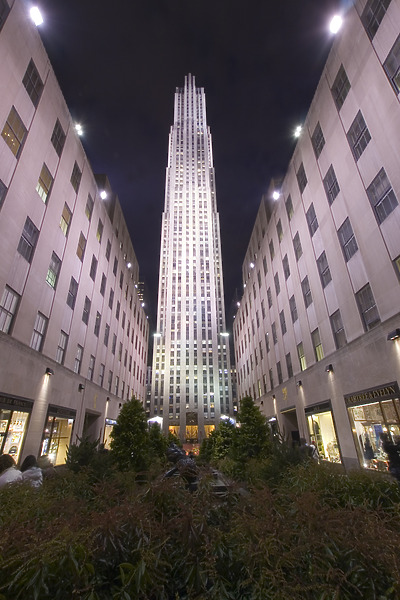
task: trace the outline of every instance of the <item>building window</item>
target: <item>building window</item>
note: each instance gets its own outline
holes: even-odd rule
[[[44,163],[36,186],[36,190],[44,203],[46,204],[48,196],[50,192],[53,181],[53,178],[49,170]]]
[[[67,297],[67,305],[72,309],[74,309],[75,305],[78,288],[78,284],[76,280],[72,277],[71,277],[69,289]]]
[[[269,373],[270,387],[272,391],[274,389],[274,385],[273,372],[272,367],[270,370],[269,368]]]
[[[0,211],[1,209],[7,192],[7,187],[1,179],[0,180]]]
[[[274,321],[271,326],[273,342],[275,344],[277,344],[278,341],[276,329],[276,325]]]
[[[99,218],[97,231],[96,236],[96,237],[99,243],[101,243],[102,236],[104,227],[102,222]]]
[[[82,320],[86,325],[88,324],[90,311],[91,305],[91,300],[86,296],[85,298],[83,312],[82,316]]]
[[[18,306],[20,296],[9,287],[6,285],[1,299],[0,306],[0,331],[6,334],[10,332],[11,328]]]
[[[74,362],[74,371],[76,374],[80,374],[81,367],[83,354],[83,347],[78,344],[77,347],[77,351]]]
[[[321,127],[319,121],[316,126],[312,135],[311,140],[315,155],[317,159],[318,159],[320,155],[325,144],[325,141]]]
[[[110,369],[108,377],[108,381],[107,388],[108,386],[108,391],[111,392],[112,385],[113,373]]]
[[[116,316],[115,314],[117,320],[119,320],[120,312],[120,301],[117,301],[116,314]]]
[[[67,204],[65,202],[60,221],[60,227],[66,237],[68,235],[69,227],[71,223],[72,215],[72,213]]]
[[[397,275],[400,280],[400,256],[398,256],[393,262],[394,267]]]
[[[307,276],[302,280],[301,284],[304,300],[306,308],[312,303],[312,296],[308,278],[308,276]]]
[[[357,162],[368,144],[371,139],[371,136],[361,112],[359,110],[347,134],[347,138],[354,157]]]
[[[56,288],[58,278],[61,266],[61,261],[57,255],[53,251],[46,278],[46,282],[54,289]]]
[[[286,210],[289,221],[292,219],[294,213],[292,199],[291,200],[291,195],[289,195],[285,202]]]
[[[356,294],[356,298],[360,312],[362,317],[363,323],[365,330],[371,329],[372,327],[380,322],[380,318],[373,294],[369,283]]]
[[[388,178],[384,169],[382,168],[367,189],[367,194],[375,214],[375,217],[380,225],[394,209],[398,206],[398,202]]]
[[[2,136],[14,155],[19,158],[27,133],[27,131],[20,117],[14,107],[12,107],[2,132]]]
[[[94,282],[95,280],[97,269],[98,263],[97,258],[93,255],[92,254],[92,258],[90,270],[90,277]]]
[[[274,249],[273,241],[271,240],[269,243],[269,247],[271,259],[272,262],[273,259],[275,254]]]
[[[283,336],[287,331],[286,323],[285,319],[284,310],[282,310],[279,314],[281,328],[282,334]]]
[[[311,333],[313,346],[315,355],[316,361],[320,361],[324,358],[324,354],[322,345],[318,328]]]
[[[107,243],[105,255],[107,261],[109,261],[111,252],[111,244],[110,240],[107,240]]]
[[[347,342],[344,328],[341,317],[340,310],[338,310],[330,316],[330,321],[336,347],[338,349],[346,345]]]
[[[393,88],[396,94],[398,95],[400,91],[400,35],[397,39],[383,65],[386,73]]]
[[[113,269],[113,273],[116,277],[118,265],[118,260],[116,256],[114,259]]]
[[[304,371],[306,368],[306,360],[304,352],[303,344],[301,341],[297,346],[297,350],[300,367],[301,371]]]
[[[103,387],[104,380],[105,366],[106,365],[102,364],[100,365],[99,374],[99,386],[102,387]]]
[[[32,222],[29,217],[27,217],[21,237],[17,249],[20,254],[30,263],[31,263],[35,247],[38,239],[39,231]]]
[[[318,222],[315,211],[313,203],[312,203],[306,213],[306,217],[310,234],[311,238],[312,237],[318,228]]]
[[[68,335],[63,331],[61,331],[56,354],[56,362],[60,364],[64,364],[65,354],[67,346],[68,340]]]
[[[277,229],[277,233],[279,241],[280,243],[282,240],[283,236],[283,232],[281,220],[279,219],[276,227]]]
[[[110,289],[109,296],[109,300],[108,305],[111,310],[113,306],[114,295],[114,291],[111,287]]]
[[[268,271],[267,262],[265,255],[263,258],[263,267],[264,275],[266,275]]]
[[[351,224],[348,217],[347,217],[339,229],[338,232],[339,241],[341,245],[344,256],[346,262],[357,252],[358,248],[357,242],[354,235]]]
[[[307,184],[307,179],[303,164],[302,162],[296,174],[297,179],[300,191],[302,194]]]
[[[279,360],[276,365],[277,369],[278,380],[278,384],[282,384],[283,382],[282,372],[281,363]]]
[[[332,87],[331,92],[337,108],[339,112],[347,96],[351,86],[344,68],[343,65],[341,65],[338,72]]]
[[[116,348],[117,338],[116,334],[113,334],[112,349],[112,354],[115,355]]]
[[[40,352],[42,349],[46,332],[48,320],[42,313],[38,312],[36,318],[31,340],[30,345],[31,348]]]
[[[95,357],[92,355],[91,354],[89,361],[88,371],[87,378],[90,382],[91,380],[92,382],[93,378],[95,363]]]
[[[34,106],[37,107],[43,90],[44,86],[33,60],[30,60],[29,64],[26,71],[22,82]]]
[[[86,203],[85,208],[85,215],[90,222],[92,215],[94,203],[93,199],[89,193]]]
[[[94,330],[94,334],[97,338],[99,335],[101,323],[101,315],[97,310],[95,323]]]
[[[0,0],[0,32],[4,24],[10,10],[7,0]]]
[[[296,258],[297,262],[303,253],[300,239],[299,234],[297,231],[293,239],[293,245]]]
[[[106,286],[106,277],[104,273],[103,272],[100,288],[100,293],[104,298]]]
[[[267,290],[267,295],[268,305],[270,309],[272,306],[272,297],[271,290],[269,287]]]
[[[366,5],[361,15],[361,20],[367,33],[371,40],[373,39],[383,19],[390,4],[391,0],[368,0]]]
[[[289,304],[292,322],[294,323],[297,321],[298,317],[297,308],[295,299],[294,295],[292,295],[289,300]]]
[[[288,279],[290,275],[290,271],[289,262],[287,254],[284,257],[282,262],[285,279],[286,280]]]
[[[323,251],[317,260],[317,264],[319,273],[320,275],[322,287],[325,288],[331,280],[332,279],[329,267],[327,260],[325,251]]]
[[[77,253],[78,258],[83,262],[85,252],[86,244],[86,239],[82,232],[81,231],[80,235],[76,253]]]
[[[331,164],[323,180],[324,186],[328,201],[329,205],[331,205],[338,194],[340,190],[340,188],[332,165]]]
[[[280,285],[278,273],[277,272],[274,276],[274,281],[276,293],[277,297],[278,296],[280,292]]]
[[[79,188],[81,180],[82,174],[81,170],[79,168],[77,163],[75,161],[70,181],[76,193],[78,193]]]
[[[108,346],[109,340],[110,328],[110,327],[107,323],[105,326],[104,340],[104,344],[107,348]]]
[[[51,138],[51,141],[55,149],[58,156],[60,157],[62,153],[65,142],[66,136],[64,131],[58,119],[57,118],[53,131]]]
[[[293,368],[292,364],[291,355],[292,354],[288,353],[285,358],[286,358],[286,362],[288,377],[289,378],[293,377]]]

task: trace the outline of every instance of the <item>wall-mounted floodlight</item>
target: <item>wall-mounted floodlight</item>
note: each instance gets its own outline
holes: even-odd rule
[[[221,335],[221,337],[229,337],[229,332],[222,332]]]
[[[333,366],[332,364],[328,364],[325,368],[325,371],[329,373],[329,372],[333,372]]]
[[[50,368],[46,368],[45,374],[49,376],[54,375],[54,370]]]
[[[37,26],[41,25],[43,22],[43,18],[39,9],[36,5],[30,9],[30,16],[34,24]]]
[[[130,263],[129,261],[126,265],[128,269],[131,269],[132,265],[131,261]]]
[[[254,269],[255,266],[253,262],[250,262],[250,268],[253,269]]]
[[[75,125],[75,130],[78,136],[82,136],[83,134],[83,130],[81,125],[77,123]]]
[[[343,22],[343,18],[339,15],[335,15],[331,20],[329,25],[329,29],[332,34],[336,34],[341,29]]]
[[[388,334],[387,339],[389,341],[394,341],[400,338],[400,328],[396,328],[396,329]]]
[[[280,192],[276,190],[275,189],[272,195],[273,200],[277,201],[280,197]]]
[[[295,138],[299,138],[301,134],[302,130],[302,126],[300,125],[298,126],[297,126],[294,132],[294,136]]]
[[[101,190],[100,193],[100,197],[103,201],[104,200],[107,198],[107,192],[105,190]]]
[[[298,388],[302,387],[302,380],[299,380],[297,383],[297,387],[300,387]]]
[[[81,382],[78,386],[79,393],[80,392],[82,392],[85,388],[85,387]]]

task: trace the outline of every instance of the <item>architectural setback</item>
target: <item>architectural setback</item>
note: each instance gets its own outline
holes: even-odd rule
[[[162,222],[157,324],[157,330],[154,339],[151,404],[150,416],[162,419],[164,431],[173,431],[183,441],[197,443],[214,429],[222,416],[232,413],[232,393],[228,336],[226,335],[219,216],[217,211],[211,135],[206,119],[205,89],[196,87],[194,76],[187,75],[184,88],[176,88],[173,125],[170,129],[168,163],[166,172],[165,203]]]
[[[400,0],[358,0],[346,13],[342,28],[335,39],[288,169],[283,179],[273,181],[261,203],[243,265],[243,295],[234,322],[234,338],[239,397],[252,396],[273,425],[296,443],[301,438],[316,441],[321,458],[350,467],[359,465],[378,470],[387,470],[386,454],[382,450],[382,436],[387,433],[394,440],[400,433],[400,139],[398,133],[400,129]]]
[[[19,461],[28,454],[47,455],[55,465],[65,462],[67,446],[86,433],[108,445],[110,431],[124,401],[134,396],[144,401],[149,327],[136,287],[139,280],[139,267],[118,198],[105,175],[94,175],[82,146],[38,33],[27,12],[29,8],[25,2],[2,0],[0,4],[0,56],[8,58],[0,61],[0,426],[0,453],[11,453]]]

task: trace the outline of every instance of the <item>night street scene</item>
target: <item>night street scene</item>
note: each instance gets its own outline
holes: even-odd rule
[[[226,600],[400,600],[400,140],[400,0],[283,0],[279,3],[231,0],[122,2],[0,0],[0,600]]]

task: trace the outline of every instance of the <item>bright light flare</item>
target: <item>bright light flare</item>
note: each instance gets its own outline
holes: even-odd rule
[[[297,126],[295,130],[294,135],[295,138],[299,138],[301,134],[302,130],[302,126],[300,125],[298,126]]]
[[[339,15],[335,15],[331,20],[329,25],[329,29],[332,34],[336,34],[340,30],[343,23],[343,18]]]
[[[43,18],[39,9],[37,6],[33,6],[30,10],[30,16],[34,24],[37,26],[41,25],[43,22]]]
[[[279,191],[275,190],[272,195],[273,200],[277,201],[280,197],[280,195]]]
[[[103,201],[104,200],[107,198],[107,192],[104,190],[103,189],[100,193],[100,197]]]
[[[82,136],[83,134],[83,130],[81,125],[77,123],[76,125],[75,123],[75,127],[76,133],[79,135],[77,136]]]

